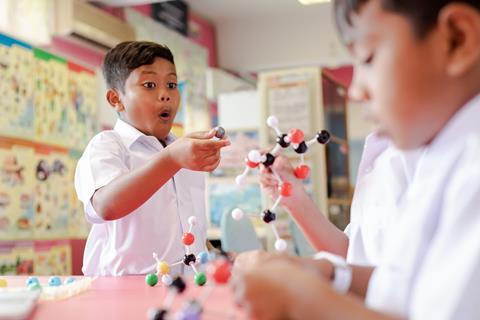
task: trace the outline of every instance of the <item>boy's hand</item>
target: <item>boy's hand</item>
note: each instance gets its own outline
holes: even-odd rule
[[[293,188],[293,192],[291,196],[282,200],[283,204],[295,198],[295,194],[299,191],[304,190],[302,182],[296,178],[294,174],[294,170],[288,159],[283,156],[278,156],[273,164],[272,168],[277,175],[281,179],[285,182],[291,183]],[[279,182],[274,175],[270,169],[262,167],[260,170],[260,174],[259,178],[261,187],[263,192],[267,194],[274,200],[278,197],[279,193],[278,186],[279,188]]]
[[[165,149],[169,151],[172,160],[178,167],[198,171],[213,171],[218,165],[220,161],[220,149],[229,145],[230,145],[230,141],[226,138],[219,140],[212,139],[215,135],[215,130],[213,129],[208,132],[198,132],[189,134],[175,141]]]
[[[332,278],[334,270],[333,265],[328,261],[323,259],[321,260],[316,260],[306,257],[300,257],[292,255],[284,254],[271,253],[261,250],[254,250],[241,253],[235,258],[233,270],[234,275],[248,272],[262,267],[262,265],[271,261],[278,260],[287,261],[293,264],[303,267],[328,280]]]
[[[318,303],[318,299],[322,299],[324,295],[333,292],[327,281],[310,270],[301,264],[289,259],[277,258],[262,262],[262,265],[239,274],[235,274],[232,279],[232,283],[236,301],[239,305],[243,306],[248,314],[249,318],[256,319],[282,319],[286,318],[297,319],[313,318],[315,307]]]

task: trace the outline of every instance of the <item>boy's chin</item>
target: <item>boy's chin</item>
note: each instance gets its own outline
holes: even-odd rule
[[[156,131],[154,134],[157,139],[164,140],[166,139],[171,131],[173,125],[172,124],[168,124],[163,126],[157,130]]]
[[[387,136],[393,143],[397,149],[404,150],[404,151],[413,150],[421,147],[427,144],[428,142],[423,141],[419,141],[421,140],[406,136],[400,136],[402,137],[396,136]]]

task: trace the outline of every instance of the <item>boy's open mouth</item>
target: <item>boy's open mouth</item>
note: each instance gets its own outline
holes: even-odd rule
[[[159,113],[159,118],[165,121],[170,120],[171,113],[169,112],[171,111],[166,110]]]

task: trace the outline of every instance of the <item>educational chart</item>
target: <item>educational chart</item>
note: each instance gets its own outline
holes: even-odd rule
[[[33,236],[34,220],[34,163],[34,150],[30,148],[15,146],[9,148],[0,148],[0,229],[1,239],[31,239]]]
[[[0,101],[0,135],[4,135],[22,137],[32,137],[34,126],[33,124],[34,118],[33,114],[34,110],[33,105],[34,77],[35,63],[32,48],[26,44],[7,37],[0,34],[0,94],[2,98]]]
[[[96,111],[96,78],[94,72],[47,52],[30,46],[24,43],[0,34],[0,92],[2,96],[0,103],[0,135],[24,139],[81,150],[97,130]]]
[[[0,34],[0,119],[0,274],[30,274],[34,271],[39,274],[66,274],[71,272],[71,250],[68,238],[85,238],[90,227],[84,218],[82,204],[77,199],[73,185],[76,162],[87,143],[98,130],[96,101],[98,85],[94,72],[60,57],[4,35]]]

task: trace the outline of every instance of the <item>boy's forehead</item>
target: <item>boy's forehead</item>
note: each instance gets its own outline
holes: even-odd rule
[[[392,14],[382,8],[380,1],[372,0],[365,3],[358,12],[352,12],[350,15],[351,25],[347,26],[344,35],[344,39],[349,47],[360,41],[373,38],[376,35],[384,31],[390,24],[388,19]]]
[[[168,61],[168,60],[161,58],[156,58],[154,62],[154,63],[146,65],[139,66],[139,67],[132,71],[141,74],[149,74],[176,75],[176,70],[175,65]]]

